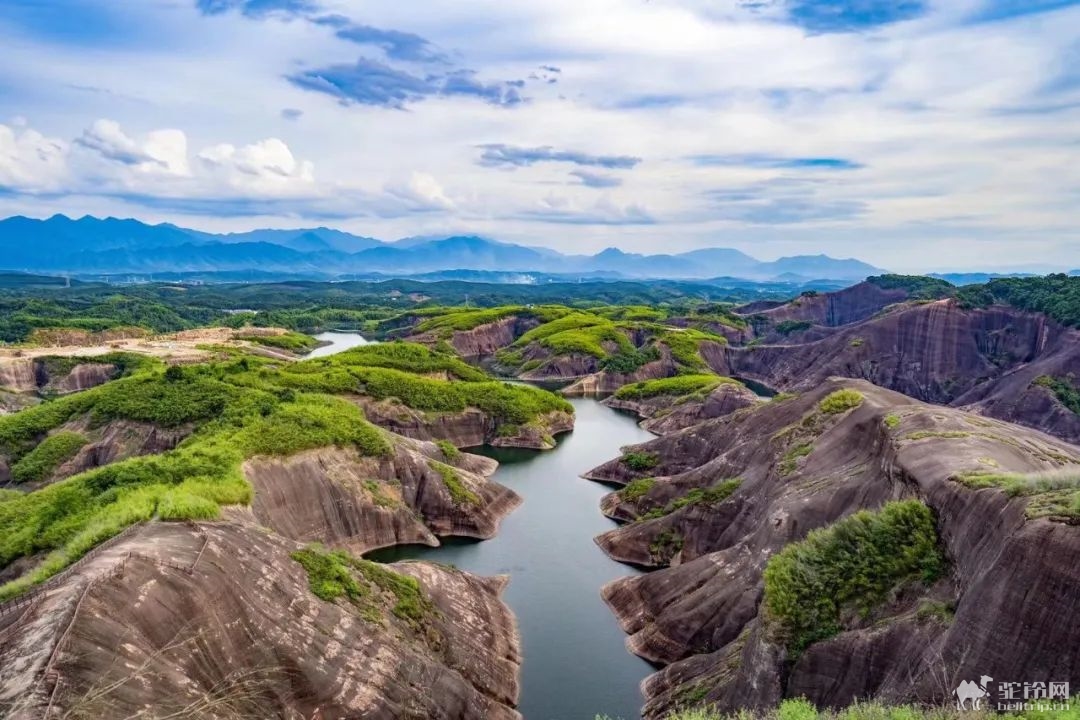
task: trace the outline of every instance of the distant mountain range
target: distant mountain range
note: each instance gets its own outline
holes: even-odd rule
[[[129,219],[83,217],[75,220],[58,214],[44,221],[17,216],[0,221],[0,270],[91,276],[133,274],[250,272],[263,278],[276,275],[322,279],[379,277],[411,277],[450,271],[556,274],[562,277],[701,279],[724,276],[746,280],[797,283],[813,280],[857,281],[885,271],[855,259],[836,259],[824,255],[792,256],[765,263],[732,248],[709,248],[678,254],[641,255],[610,248],[595,255],[565,255],[552,250],[506,243],[474,236],[425,236],[386,242],[323,227],[292,230],[256,230],[244,233],[212,234],[168,224],[151,225]]]

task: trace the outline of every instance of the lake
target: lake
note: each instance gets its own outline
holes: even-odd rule
[[[625,636],[600,596],[600,588],[609,581],[638,572],[608,559],[594,543],[593,537],[616,526],[599,511],[600,498],[611,488],[579,478],[580,474],[618,455],[621,446],[649,440],[654,436],[638,427],[634,419],[589,399],[571,399],[577,414],[574,432],[561,437],[556,449],[546,452],[491,448],[471,449],[501,462],[492,479],[517,491],[525,502],[504,520],[497,536],[487,541],[447,539],[441,547],[400,546],[371,553],[373,559],[388,562],[409,559],[434,560],[480,575],[508,574],[511,579],[503,597],[517,617],[523,643],[522,690],[519,708],[526,720],[592,720],[598,713],[625,719],[638,718],[642,701],[638,684],[653,670],[647,663],[625,650]]]

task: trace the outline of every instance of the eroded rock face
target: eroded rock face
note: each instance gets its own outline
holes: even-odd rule
[[[512,616],[499,598],[505,579],[485,579],[426,563],[400,563],[389,568],[416,578],[430,607],[417,621],[394,613],[394,595],[378,591],[364,610],[342,598],[330,603],[312,595],[306,571],[289,556],[299,544],[262,530],[238,513],[232,521],[197,525],[155,523],[98,556],[31,607],[16,624],[0,633],[0,711],[13,720],[39,719],[51,702],[54,715],[82,719],[130,716],[148,706],[186,718],[214,718],[233,713],[266,718],[436,718],[444,720],[516,720],[520,650]]]
[[[682,398],[670,396],[659,396],[638,400],[622,399],[612,396],[602,401],[604,405],[636,414],[642,420],[641,427],[661,436],[681,430],[709,419],[721,417],[746,407],[756,405],[760,400],[756,395],[741,384],[725,383],[720,385],[703,398]]]
[[[1080,373],[1080,332],[1064,328],[1041,314],[1027,313],[1011,308],[963,309],[953,299],[929,303],[898,306],[885,314],[816,334],[809,333],[754,347],[728,347],[702,353],[708,363],[718,373],[748,378],[778,390],[810,391],[831,376],[860,378],[924,401],[968,408],[984,414],[1049,432],[1071,441],[1080,441],[1080,416],[1064,407],[1044,388],[1032,384],[1039,375],[1065,376]]]
[[[546,450],[555,448],[554,436],[573,430],[574,417],[569,413],[552,412],[527,425],[498,425],[491,416],[476,408],[468,408],[461,412],[447,412],[433,413],[413,409],[394,399],[379,400],[366,396],[350,396],[350,400],[362,407],[368,420],[377,425],[405,437],[420,440],[446,440],[458,447],[477,447],[487,444],[504,447],[517,447]]]
[[[392,453],[386,457],[364,457],[351,450],[328,448],[306,452],[287,458],[255,458],[244,464],[244,473],[256,490],[251,510],[260,523],[293,540],[345,547],[357,553],[398,544],[438,544],[437,536],[492,538],[502,518],[520,504],[520,497],[508,488],[487,480],[497,464],[488,458],[464,453],[453,459],[446,458],[435,444],[396,438]],[[464,501],[455,498],[440,471],[439,464],[452,465],[457,481],[476,499]]]
[[[866,320],[890,305],[907,300],[907,292],[902,289],[884,289],[872,283],[864,282],[835,292],[802,296],[791,302],[772,307],[763,307],[755,311],[775,325],[784,321],[807,321],[819,326],[837,327]],[[739,310],[745,314],[752,310],[753,306],[747,306]]]
[[[455,331],[451,337],[450,343],[458,354],[467,359],[479,359],[493,355],[498,351],[509,346],[525,333],[539,325],[540,321],[534,318],[522,318],[511,316],[494,323],[486,324],[469,331]]]
[[[17,393],[35,393],[43,391],[65,394],[91,388],[104,383],[116,377],[120,370],[113,364],[88,362],[76,365],[63,375],[53,376],[49,373],[47,363],[41,358],[0,358],[0,388]]]
[[[951,479],[962,473],[988,470],[1026,473],[1080,463],[1080,449],[1031,430],[952,409],[930,406],[864,382],[836,379],[798,398],[772,402],[696,425],[635,448],[659,455],[657,467],[636,472],[614,459],[587,476],[621,484],[648,475],[656,479],[630,500],[624,494],[605,497],[604,511],[624,521],[647,516],[599,537],[596,542],[615,559],[666,569],[609,584],[603,594],[629,636],[631,650],[666,667],[646,682],[646,718],[659,718],[689,698],[727,708],[772,706],[779,698],[803,695],[822,705],[842,706],[864,697],[942,702],[963,677],[1047,677],[1080,682],[1080,631],[1073,622],[1080,583],[1080,527],[1044,519],[1027,520],[1025,498],[1011,498],[999,489],[973,490]],[[773,639],[761,610],[763,568],[772,555],[787,544],[856,511],[915,496],[932,508],[951,573],[940,584],[910,596],[902,595],[863,624],[855,619],[839,637],[812,645],[794,662]],[[860,407],[832,417],[816,408],[822,396],[840,387],[853,387],[865,396]],[[737,489],[721,501],[671,502],[737,477]],[[953,617],[918,616],[918,604],[928,600],[956,608]]]

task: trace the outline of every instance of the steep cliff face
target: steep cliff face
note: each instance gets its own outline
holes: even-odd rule
[[[59,374],[50,371],[48,358],[20,358],[6,357],[0,359],[0,388],[17,393],[34,393],[45,391],[60,394],[65,394],[91,388],[104,383],[116,377],[119,373],[119,368],[114,364],[88,362],[65,367]]]
[[[307,571],[290,556],[301,545],[261,529],[238,511],[231,522],[149,525],[98,555],[21,612],[16,622],[0,632],[0,711],[13,720],[50,716],[77,719],[136,716],[147,707],[178,717],[204,719],[224,717],[305,718],[517,720],[519,645],[512,617],[499,597],[505,579],[484,579],[439,566],[415,562],[389,566],[385,569],[418,582],[409,607],[402,606],[396,575],[377,575],[383,585],[360,576],[361,599],[322,600],[311,592]]]
[[[438,544],[437,536],[492,538],[502,518],[520,504],[520,497],[508,488],[486,480],[497,464],[489,458],[463,453],[448,459],[434,443],[397,439],[392,453],[385,457],[362,457],[353,450],[326,448],[283,459],[259,458],[247,462],[243,471],[256,490],[252,511],[260,523],[289,538],[303,542],[315,541],[348,548],[357,553],[397,544]]]
[[[950,299],[937,302],[903,306],[879,317],[840,328],[823,339],[811,342],[722,349],[704,356],[714,371],[752,379],[779,390],[810,390],[831,376],[861,378],[921,400],[956,406],[969,406],[978,412],[1051,432],[1071,441],[1080,438],[1080,418],[1032,383],[1038,376],[1046,374],[1063,377],[1080,372],[1080,345],[1077,331],[1066,329],[1044,316],[1004,307],[966,310]]]
[[[554,412],[543,415],[528,425],[510,425],[497,423],[491,416],[476,408],[469,408],[461,412],[449,412],[433,413],[416,410],[392,399],[380,400],[365,396],[352,396],[351,400],[363,408],[367,419],[377,425],[402,436],[419,440],[445,440],[457,447],[476,447],[487,444],[505,447],[517,447],[546,450],[555,448],[554,436],[573,430],[574,417],[568,413]]]
[[[796,300],[775,307],[762,309],[756,313],[774,326],[785,321],[806,322],[825,327],[839,327],[868,319],[890,305],[907,300],[907,292],[901,289],[884,289],[867,281],[836,292],[800,296]],[[748,308],[742,308],[741,312],[748,312]]]
[[[1080,473],[1080,450],[1040,433],[957,410],[930,406],[863,382],[831,380],[803,396],[742,410],[658,439],[632,450],[656,454],[656,467],[635,471],[623,460],[610,461],[587,476],[609,482],[634,483],[604,499],[605,512],[628,523],[596,540],[615,559],[665,569],[612,583],[603,592],[629,636],[631,650],[666,667],[646,682],[646,718],[661,718],[670,709],[692,701],[729,708],[770,706],[782,697],[804,695],[818,704],[840,706],[865,697],[943,702],[961,678],[978,676],[1080,679],[1080,629],[1068,621],[1080,591],[1080,528],[1068,516],[1043,518],[1047,496],[1014,497],[995,487],[976,489],[958,480],[972,473],[1030,473],[1064,467]],[[840,633],[795,655],[782,642],[762,604],[762,572],[768,560],[784,546],[857,511],[902,498],[918,498],[932,509],[949,572],[932,587],[903,589],[870,615],[846,617]],[[834,414],[822,412],[818,402],[842,386],[858,391],[864,397],[859,407]]]
[[[511,316],[494,323],[489,323],[467,331],[455,331],[449,341],[459,355],[468,359],[479,359],[493,355],[498,351],[509,346],[522,335],[541,324],[536,318]]]

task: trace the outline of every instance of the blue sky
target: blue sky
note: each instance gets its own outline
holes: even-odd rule
[[[766,259],[796,252],[856,256],[895,270],[1080,267],[1080,0],[461,0],[446,2],[363,0],[6,0],[0,4],[0,99],[0,215],[116,215],[214,230],[329,225],[380,238],[465,231],[578,253],[616,246],[635,252],[669,252],[714,246],[732,246]]]

